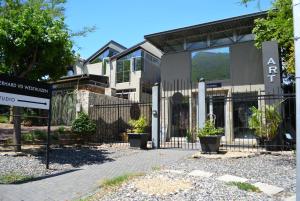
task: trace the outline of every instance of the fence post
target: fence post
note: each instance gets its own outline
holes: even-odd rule
[[[206,97],[206,92],[205,81],[202,77],[199,81],[198,86],[198,128],[203,128],[205,124],[206,118],[206,105],[205,101]]]
[[[156,83],[155,86],[152,87],[152,148],[156,149],[159,148],[160,148],[160,88],[159,83]]]

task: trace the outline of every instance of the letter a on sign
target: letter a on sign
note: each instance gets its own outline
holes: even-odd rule
[[[276,64],[273,58],[271,57],[268,62],[267,65],[274,64],[272,65],[276,65]]]

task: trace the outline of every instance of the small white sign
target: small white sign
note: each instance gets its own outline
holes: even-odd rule
[[[50,104],[50,99],[34,97],[30,96],[19,95],[15,94],[9,93],[0,92],[0,105],[5,105],[22,107],[33,108],[49,110]]]

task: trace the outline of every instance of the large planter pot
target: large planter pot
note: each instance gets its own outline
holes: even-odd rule
[[[146,149],[147,147],[148,135],[150,134],[144,133],[140,134],[132,133],[128,133],[128,138],[130,145],[130,147],[140,148],[142,149]]]
[[[201,151],[204,153],[215,153],[219,152],[220,143],[222,135],[214,135],[214,136],[210,136],[200,137]]]

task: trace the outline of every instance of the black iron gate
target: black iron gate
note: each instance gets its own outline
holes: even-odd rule
[[[205,104],[198,104],[198,83],[193,83],[189,81],[179,80],[171,82],[162,82],[160,88],[160,109],[160,148],[173,148],[200,149],[200,143],[197,135],[198,125],[198,117],[199,107],[205,107],[207,118],[213,121],[216,127],[223,128],[224,132],[221,139],[221,149],[241,150],[242,149],[254,150],[259,149],[264,149],[268,146],[274,146],[281,150],[288,149],[292,147],[295,143],[295,93],[284,93],[281,89],[275,92],[271,95],[265,95],[264,91],[254,85],[244,86],[245,87],[228,86],[221,88],[206,88],[206,99]],[[268,111],[271,107],[275,107],[278,115],[280,116],[280,122],[278,126],[276,136],[267,140],[266,136],[262,136],[255,131],[249,124],[250,118],[253,112],[253,107],[262,112],[261,117],[262,126],[265,126],[271,122],[273,117],[268,117]],[[273,141],[270,145],[265,144],[266,141]],[[266,118],[271,118],[271,120],[266,120]]]

